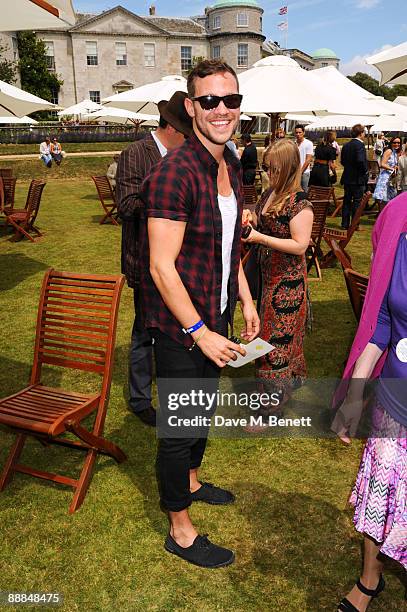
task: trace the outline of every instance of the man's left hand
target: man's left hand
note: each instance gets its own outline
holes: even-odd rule
[[[245,329],[241,333],[241,337],[247,341],[251,341],[259,334],[260,328],[260,320],[257,312],[253,302],[250,300],[242,306],[242,312],[244,320],[246,325]]]

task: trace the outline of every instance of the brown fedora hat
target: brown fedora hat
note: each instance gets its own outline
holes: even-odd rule
[[[170,99],[169,101],[162,100],[157,105],[161,117],[167,121],[172,127],[186,136],[190,136],[192,129],[192,119],[187,112],[184,105],[184,101],[187,97],[187,93],[180,91],[176,91]]]

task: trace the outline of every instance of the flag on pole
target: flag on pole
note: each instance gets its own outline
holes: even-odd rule
[[[287,21],[285,21],[280,23],[276,26],[281,30],[286,30],[288,29],[288,25]]]
[[[279,13],[277,14],[281,15],[284,15],[288,13],[288,7],[286,6],[284,6],[279,9]]]

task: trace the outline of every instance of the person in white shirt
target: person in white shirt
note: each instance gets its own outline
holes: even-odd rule
[[[110,183],[113,190],[115,190],[116,184],[116,176],[119,157],[119,155],[114,155],[113,157],[113,161],[109,166],[106,175],[109,180]]]
[[[312,160],[314,152],[313,143],[309,140],[305,138],[305,129],[304,125],[295,125],[295,136],[297,144],[299,149],[300,155],[300,159],[302,170],[301,185],[304,192],[308,192],[308,186],[310,175],[310,164]]]
[[[40,158],[48,168],[51,168],[52,164],[52,158],[50,146],[51,142],[49,137],[46,137],[44,141],[40,144]]]

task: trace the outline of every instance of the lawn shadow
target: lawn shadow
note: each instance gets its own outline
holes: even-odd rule
[[[238,507],[245,519],[246,530],[242,543],[242,555],[238,564],[230,569],[231,579],[235,582],[237,591],[241,592],[252,581],[254,569],[259,591],[265,588],[281,588],[281,583],[294,584],[305,602],[304,610],[332,610],[352,585],[360,570],[361,562],[360,550],[361,538],[356,532],[349,537],[351,510],[345,512],[322,500],[297,492],[282,492],[266,486],[239,481],[230,486],[239,497]],[[344,582],[338,584],[338,578],[344,575]],[[390,565],[390,571],[396,575],[397,571]]]
[[[143,424],[138,417],[128,410],[119,429],[112,430],[109,435],[109,439],[114,441],[127,453],[127,461],[117,466],[130,480],[140,493],[143,500],[144,514],[150,523],[152,529],[161,535],[166,534],[166,518],[160,508],[156,471],[155,467],[156,459],[156,429]],[[128,449],[132,449],[132,454],[129,454]]]
[[[0,291],[4,291],[12,289],[29,277],[34,275],[50,267],[42,262],[25,255],[24,253],[6,253],[1,256],[0,261]]]
[[[86,195],[82,195],[80,198],[80,200],[90,200],[100,202],[98,194],[96,192],[94,193],[87,193]]]

